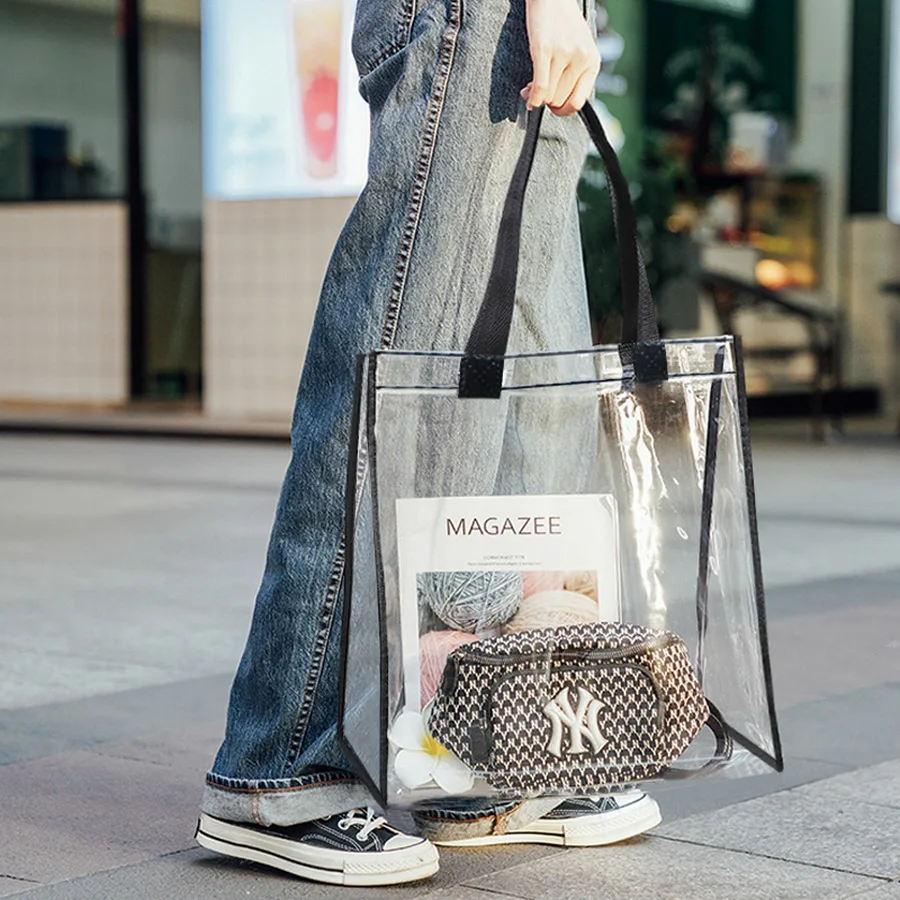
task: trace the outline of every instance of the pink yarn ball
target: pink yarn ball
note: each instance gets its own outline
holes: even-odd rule
[[[590,598],[582,594],[569,591],[545,591],[533,595],[524,600],[517,615],[504,626],[504,634],[514,634],[527,631],[593,622],[597,622],[599,617],[598,605]]]
[[[456,631],[434,631],[421,635],[419,640],[421,677],[420,682],[421,703],[422,708],[430,701],[437,691],[449,655],[459,647],[479,640],[476,636],[468,633]]]
[[[536,593],[552,590],[564,590],[567,572],[559,571],[549,571],[547,572],[523,572],[522,577],[524,589],[524,597],[526,598]]]

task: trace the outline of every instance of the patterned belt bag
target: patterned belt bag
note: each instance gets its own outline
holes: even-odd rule
[[[432,736],[500,791],[531,793],[561,792],[588,793],[656,778],[685,778],[719,766],[729,758],[733,748],[717,711],[704,697],[684,643],[676,634],[614,622],[536,630],[493,638],[456,649],[449,659],[427,720]],[[715,754],[701,769],[671,768],[706,724],[716,736]]]

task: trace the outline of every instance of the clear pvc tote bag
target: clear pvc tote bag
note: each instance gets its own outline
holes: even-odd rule
[[[660,341],[626,182],[594,111],[587,106],[581,116],[606,167],[616,220],[625,324],[622,344],[570,352],[511,355],[506,352],[515,300],[523,201],[538,140],[540,113],[530,113],[523,149],[508,193],[486,296],[463,352],[378,352],[360,357],[347,492],[348,558],[344,605],[339,740],[358,773],[383,804],[400,806],[446,798],[592,794],[650,781],[758,774],[782,768],[768,654],[740,344],[731,337]]]

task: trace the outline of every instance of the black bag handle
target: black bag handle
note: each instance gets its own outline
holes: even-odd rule
[[[733,740],[721,713],[715,705],[707,699],[706,702],[709,709],[709,716],[705,724],[712,732],[716,741],[716,746],[712,756],[701,767],[693,769],[668,766],[661,770],[657,777],[668,780],[683,780],[705,775],[727,763],[733,755]]]
[[[499,397],[502,378],[502,358],[506,353],[514,308],[518,274],[524,199],[537,147],[544,107],[529,112],[525,139],[505,201],[493,263],[485,295],[465,348],[465,356],[461,368],[459,393],[461,397]],[[655,310],[637,234],[637,223],[626,180],[616,155],[592,106],[587,103],[579,113],[606,169],[614,215],[623,300],[623,344],[656,343],[659,337]]]

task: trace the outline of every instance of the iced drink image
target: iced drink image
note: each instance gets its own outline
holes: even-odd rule
[[[322,179],[333,177],[337,172],[337,157],[339,78],[341,54],[343,5],[342,0],[291,0],[295,75],[299,108],[300,136],[305,149],[306,173],[313,178]]]

